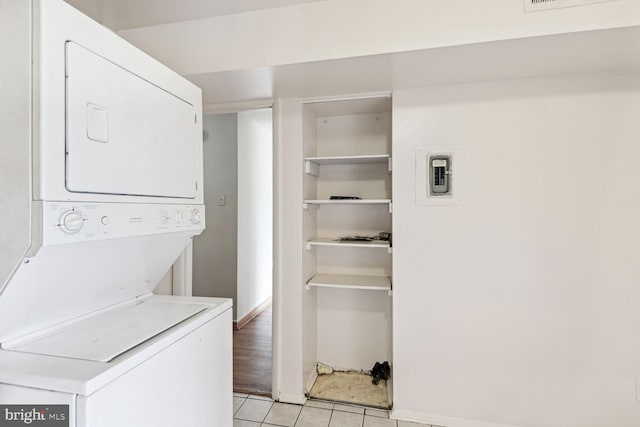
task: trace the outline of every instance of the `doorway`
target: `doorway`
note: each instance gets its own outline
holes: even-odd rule
[[[233,298],[234,340],[234,392],[271,395],[272,336],[271,313],[273,262],[273,211],[272,112],[270,108],[225,114],[205,115],[203,123],[204,193],[206,230],[193,241],[193,296],[224,297]]]

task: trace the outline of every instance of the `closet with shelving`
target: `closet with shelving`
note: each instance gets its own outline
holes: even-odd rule
[[[374,98],[304,103],[303,109],[303,207],[303,284],[305,288],[303,350],[305,358],[330,367],[342,373],[369,372],[376,362],[391,361],[392,236],[391,99],[387,97]],[[335,396],[323,393],[320,382],[327,380],[314,369],[307,381],[307,395],[316,398],[381,407],[391,407],[390,379],[371,386],[374,390],[369,390],[365,383],[371,383],[371,377],[360,378],[361,385],[344,385],[344,392]],[[364,396],[371,391],[380,394],[374,399]]]

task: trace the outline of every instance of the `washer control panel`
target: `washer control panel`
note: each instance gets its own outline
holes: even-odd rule
[[[44,202],[42,206],[43,210],[43,244],[51,245],[138,236],[179,232],[190,232],[194,235],[200,234],[204,228],[204,205],[177,205],[102,203],[52,202]]]

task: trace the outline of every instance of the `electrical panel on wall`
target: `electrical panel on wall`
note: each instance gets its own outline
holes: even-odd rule
[[[429,190],[428,192],[430,196],[450,196],[452,188],[451,182],[452,176],[452,156],[447,154],[441,155],[429,155],[428,160],[429,174],[428,178],[429,184]]]
[[[465,168],[464,163],[464,151],[462,146],[421,146],[416,148],[415,155],[415,173],[416,205],[452,205],[461,202]]]

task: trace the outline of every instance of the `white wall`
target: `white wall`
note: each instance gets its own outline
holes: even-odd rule
[[[203,150],[204,160],[204,195],[206,210],[206,229],[201,235],[194,238],[193,261],[193,295],[197,296],[226,297],[234,299],[234,320],[237,312],[237,226],[238,202],[237,198],[238,184],[238,119],[237,114],[204,116],[203,128],[205,133]],[[217,200],[220,195],[225,195],[225,205],[219,207]]]
[[[154,290],[153,293],[157,295],[173,295],[173,265],[163,277],[158,284]]]
[[[272,284],[272,115],[269,109],[229,114],[205,116],[204,122],[205,138],[204,146],[206,229],[202,235],[194,238],[194,275],[193,294],[197,296],[213,296],[234,298],[234,320],[239,320],[271,297]],[[224,195],[225,205],[218,205],[218,198]]]
[[[285,7],[122,31],[120,35],[182,74],[190,75],[240,69],[244,69],[414,50],[596,29],[640,25],[640,2],[633,0],[620,0],[598,4],[525,14],[522,0],[487,0],[483,1],[455,0],[348,0],[330,0],[291,7]]]
[[[640,168],[640,75],[605,75],[515,81],[394,92],[394,237],[394,396],[396,417],[449,426],[487,426],[481,422],[518,426],[557,427],[640,426],[640,403],[636,402],[636,378],[640,377],[640,341],[638,337],[640,289],[640,225]],[[456,206],[427,207],[415,205],[414,153],[417,145],[465,145],[468,165],[464,202]]]
[[[322,288],[318,290],[317,327],[317,360],[338,369],[347,369],[368,370],[372,368],[375,362],[392,361],[391,346],[391,298],[386,292]]]
[[[272,109],[238,112],[238,141],[237,146],[238,156],[238,211],[237,282],[237,319],[241,319],[257,307],[271,298],[272,292],[273,259],[272,252],[273,238],[273,153],[272,118]]]
[[[32,112],[31,88],[32,84],[31,67],[31,29],[29,23],[32,12],[30,3],[16,1],[1,1],[0,6],[0,45],[3,52],[11,57],[11,61],[4,61],[0,67],[0,79],[7,83],[0,85],[0,128],[2,132],[2,154],[0,158],[0,222],[7,225],[2,228],[2,238],[0,244],[0,293],[31,246],[31,193],[31,179]]]
[[[273,359],[274,363],[274,398],[285,402],[304,403],[303,374],[307,375],[310,371],[308,366],[316,355],[302,352],[303,332],[303,325],[311,322],[303,322],[303,316],[308,316],[309,310],[304,310],[304,303],[313,305],[315,298],[303,297],[303,258],[301,248],[303,244],[303,228],[301,210],[303,199],[303,183],[301,177],[303,173],[303,144],[302,102],[299,98],[288,100],[277,100],[274,104],[274,190],[274,264],[276,268],[274,274],[275,288],[274,319],[273,325],[274,335]]]

